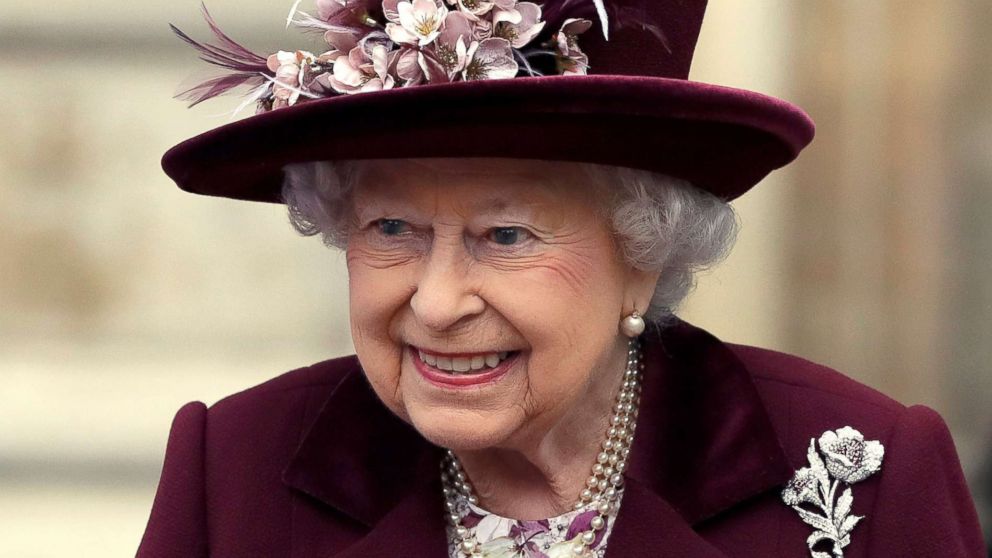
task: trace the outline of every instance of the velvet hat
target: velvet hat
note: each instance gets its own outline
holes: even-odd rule
[[[300,50],[261,57],[226,36],[203,9],[217,43],[200,43],[174,28],[178,35],[199,50],[202,58],[228,72],[180,93],[194,104],[244,84],[253,87],[245,104],[256,103],[256,114],[200,134],[171,148],[162,158],[163,169],[184,191],[254,201],[281,202],[282,168],[289,163],[318,160],[442,157],[500,157],[588,162],[644,169],[682,178],[728,201],[742,195],[770,172],[791,162],[813,138],[814,124],[801,109],[785,101],[754,92],[688,80],[689,71],[706,4],[705,0],[545,0],[542,4],[513,0],[318,0],[315,16],[293,10],[290,17],[300,26],[322,32],[328,51],[318,56]]]

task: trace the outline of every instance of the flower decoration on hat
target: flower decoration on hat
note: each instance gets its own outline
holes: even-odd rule
[[[215,43],[199,42],[172,25],[173,32],[199,52],[202,60],[224,69],[225,73],[181,91],[177,97],[190,101],[190,106],[244,86],[251,88],[236,112],[255,102],[258,113],[288,107],[310,100],[421,85],[548,75],[586,75],[590,67],[589,59],[579,46],[579,35],[594,27],[593,13],[608,41],[611,13],[602,0],[548,0],[545,5],[519,0],[316,0],[315,15],[300,11],[298,0],[291,10],[286,24],[322,34],[323,49],[282,51],[266,56],[258,55],[224,34],[203,5],[203,15],[215,38]],[[625,24],[622,11],[615,11],[617,29]]]
[[[884,447],[878,441],[866,440],[858,430],[846,425],[838,430],[825,432],[817,439],[811,439],[807,454],[809,466],[797,470],[780,495],[784,502],[795,510],[803,521],[816,530],[806,539],[812,558],[843,558],[843,549],[850,543],[852,530],[865,516],[852,515],[853,495],[850,485],[864,480],[880,470],[884,454]],[[830,545],[830,553],[817,549],[824,544]],[[837,492],[843,482],[846,486],[838,498]]]

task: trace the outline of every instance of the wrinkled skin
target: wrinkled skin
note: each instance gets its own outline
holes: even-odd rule
[[[591,183],[575,164],[501,159],[423,159],[366,163],[353,195],[353,222],[347,248],[352,328],[356,352],[375,391],[386,405],[433,443],[456,451],[486,508],[510,517],[549,517],[569,509],[581,489],[602,440],[625,363],[627,339],[618,332],[618,321],[635,308],[645,311],[659,275],[635,270],[621,260],[608,220],[603,216],[604,189]],[[414,366],[412,346],[443,353],[520,352],[509,372],[491,384],[464,389],[442,388],[425,380]]]

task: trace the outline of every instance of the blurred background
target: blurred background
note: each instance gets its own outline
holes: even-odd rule
[[[187,400],[215,401],[284,371],[351,351],[347,322],[346,278],[341,255],[293,234],[281,207],[198,197],[180,192],[159,170],[159,157],[172,144],[228,121],[233,98],[188,110],[171,96],[178,84],[204,67],[167,29],[169,21],[200,38],[208,38],[195,1],[138,1],[0,2],[0,65],[2,141],[0,151],[0,558],[133,556],[151,507],[172,414]],[[921,403],[934,407],[947,419],[988,532],[992,523],[992,373],[992,40],[992,2],[982,0],[711,0],[691,78],[766,92],[803,105],[818,123],[817,139],[795,165],[774,174],[736,204],[744,225],[737,249],[726,263],[702,277],[682,316],[726,339],[788,351],[829,365],[908,404]],[[211,12],[230,34],[258,52],[311,47],[310,39],[282,28],[291,0],[211,0]]]

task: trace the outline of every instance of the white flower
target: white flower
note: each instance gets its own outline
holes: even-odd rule
[[[808,467],[803,467],[797,471],[787,484],[786,488],[782,492],[783,501],[788,505],[797,505],[801,503],[818,503],[820,500],[817,493],[819,483],[813,471]]]
[[[865,441],[862,434],[848,425],[835,431],[825,431],[819,439],[819,446],[825,457],[827,470],[833,477],[850,484],[862,481],[880,469],[885,450],[878,441]]]
[[[422,47],[431,43],[440,33],[441,27],[448,13],[448,9],[432,0],[400,1],[396,7],[399,24],[391,22],[387,24],[386,31],[394,42],[405,44],[415,44]]]
[[[865,441],[861,433],[847,425],[837,430],[824,432],[819,439],[819,453],[816,439],[811,439],[807,455],[810,466],[799,469],[781,493],[782,500],[797,512],[802,520],[815,530],[806,540],[812,558],[844,558],[844,548],[850,544],[852,531],[865,516],[851,514],[854,497],[850,484],[859,482],[880,470],[884,449],[878,441]],[[816,548],[825,543],[832,546],[831,553],[822,552]]]
[[[545,554],[550,558],[567,558],[576,556],[573,548],[584,545],[581,541],[581,533],[570,540],[556,543],[549,548]]]
[[[480,540],[490,540],[509,536],[510,530],[516,521],[510,519],[501,517],[494,514],[485,514],[475,528],[476,537]]]
[[[521,554],[518,550],[518,544],[514,539],[507,537],[501,537],[490,540],[481,545],[479,549],[486,558],[520,558]]]

